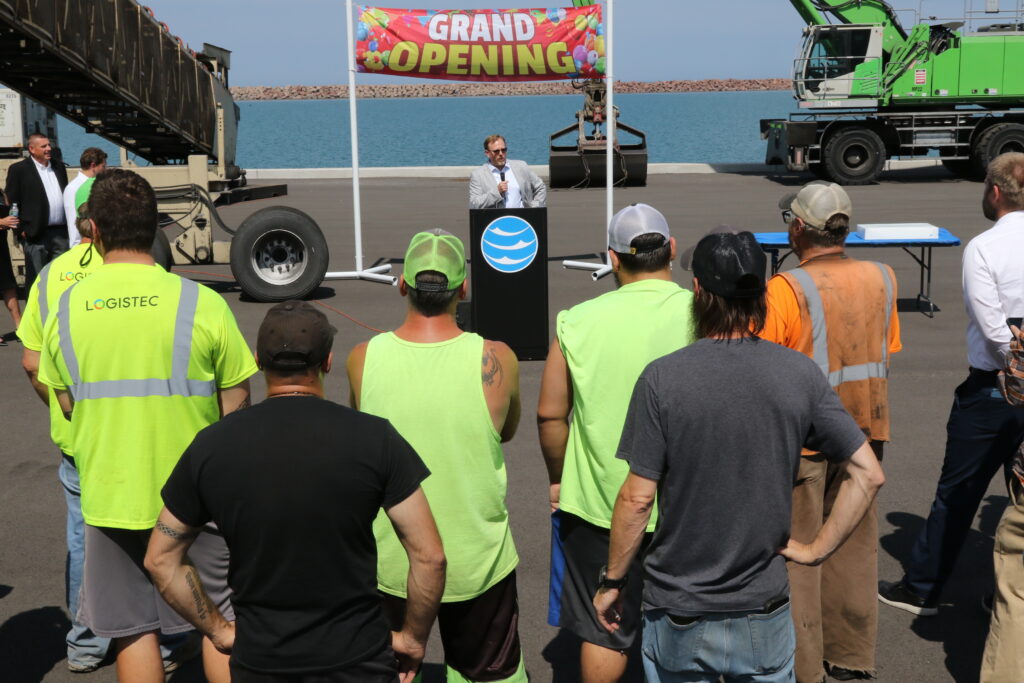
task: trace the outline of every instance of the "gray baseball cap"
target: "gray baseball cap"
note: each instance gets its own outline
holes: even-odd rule
[[[783,210],[790,210],[812,228],[824,229],[827,222],[831,217],[837,214],[845,214],[848,218],[852,212],[852,205],[849,197],[842,187],[834,183],[817,181],[804,186],[799,192],[787,195],[780,200],[779,208]]]
[[[608,228],[608,248],[618,253],[635,254],[635,250],[631,245],[632,241],[641,235],[657,233],[664,237],[664,241],[661,246],[671,238],[667,221],[661,212],[646,204],[640,203],[634,203],[618,211],[612,218]]]

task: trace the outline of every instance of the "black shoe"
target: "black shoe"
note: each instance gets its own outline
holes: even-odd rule
[[[927,600],[919,596],[911,590],[902,582],[891,582],[879,581],[878,599],[883,603],[920,616],[935,616],[938,612],[937,602]]]
[[[870,680],[874,678],[870,673],[863,671],[859,671],[831,665],[826,663],[825,668],[828,676],[835,680],[843,681],[860,680]]]

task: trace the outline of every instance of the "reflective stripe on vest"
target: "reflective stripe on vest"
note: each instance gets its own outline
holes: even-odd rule
[[[827,337],[827,327],[823,305],[820,293],[811,275],[799,267],[790,271],[800,284],[804,294],[812,327],[813,360],[826,376],[831,387],[835,388],[846,382],[872,379],[887,378],[888,338],[892,309],[892,284],[888,273],[880,263],[872,262],[880,269],[886,290],[886,313],[882,346],[882,362],[868,363],[853,366],[843,367],[835,371],[830,371],[830,361]]]
[[[195,315],[199,294],[198,284],[190,280],[181,277],[182,287],[175,322],[173,345],[171,378],[126,379],[89,382],[82,381],[77,357],[74,350],[69,327],[69,303],[71,288],[65,291],[61,297],[58,309],[58,333],[60,349],[71,380],[70,392],[76,401],[104,398],[192,396],[207,397],[214,395],[216,388],[214,381],[188,379],[188,374]]]
[[[40,325],[44,327],[48,317],[47,282],[50,270],[50,262],[37,274],[38,301],[40,313]]]

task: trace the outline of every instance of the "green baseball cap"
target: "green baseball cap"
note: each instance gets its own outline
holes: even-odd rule
[[[466,279],[466,270],[464,246],[459,238],[441,229],[419,232],[412,238],[405,256],[403,278],[408,286],[423,291],[441,291],[454,289],[460,286]],[[430,283],[423,283],[417,288],[416,277],[426,271],[438,272],[447,278],[446,287]]]
[[[81,205],[87,202],[91,191],[92,185],[95,181],[95,177],[90,177],[77,189],[75,196],[75,207],[76,213]]]

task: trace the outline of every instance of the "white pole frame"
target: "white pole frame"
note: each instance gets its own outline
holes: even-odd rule
[[[362,248],[358,142],[356,74],[354,29],[352,0],[346,0],[348,49],[348,89],[352,167],[352,199],[354,227],[355,271],[326,272],[323,280],[364,280],[392,285],[397,285],[397,277],[383,273],[391,273],[391,263],[364,269]]]
[[[613,203],[613,195],[614,141],[617,135],[617,124],[614,107],[613,36],[613,0],[605,0],[606,10],[605,14],[606,88],[606,230],[614,214]],[[592,279],[596,281],[612,272],[612,266],[607,261],[607,242],[601,250],[602,263],[597,264],[583,261],[565,260],[561,263],[565,269],[590,270]]]
[[[391,272],[391,263],[369,268],[363,268],[359,171],[355,48],[352,0],[346,0],[348,48],[348,92],[350,116],[350,136],[351,142],[355,264],[355,271],[338,271],[325,273],[324,280],[358,279],[393,285],[397,284],[397,277],[383,274]],[[614,141],[617,133],[617,125],[614,108],[613,33],[613,0],[605,0],[606,100],[606,226],[610,225],[614,213],[613,196]],[[602,263],[567,260],[563,261],[563,268],[589,270],[594,282],[611,273],[612,267],[607,261],[607,244],[602,249]]]

